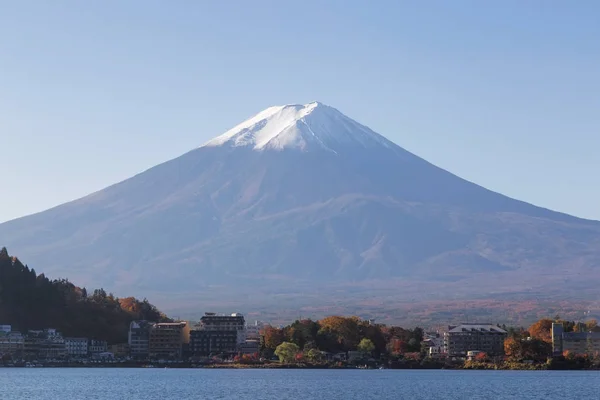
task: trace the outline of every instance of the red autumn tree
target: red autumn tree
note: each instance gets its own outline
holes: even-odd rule
[[[396,338],[392,338],[390,341],[389,346],[389,351],[394,355],[399,355],[405,353],[407,350],[407,343],[404,341],[400,339]]]

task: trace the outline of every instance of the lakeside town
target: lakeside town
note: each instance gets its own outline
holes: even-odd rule
[[[66,337],[53,328],[23,332],[13,330],[12,325],[0,325],[0,366],[9,367],[77,366],[170,367],[257,367],[266,368],[289,367],[360,368],[465,368],[488,369],[595,369],[600,367],[600,332],[595,320],[577,323],[568,321],[545,319],[538,321],[526,330],[491,324],[467,323],[447,327],[444,331],[427,332],[419,328],[409,330],[377,324],[374,320],[362,320],[356,317],[328,317],[319,321],[305,320],[297,321],[286,327],[276,327],[257,321],[249,323],[241,313],[221,314],[207,312],[196,324],[188,321],[154,322],[142,320],[130,322],[126,343],[115,343],[84,337]]]
[[[250,320],[240,313],[220,314],[207,312],[197,321],[173,320],[159,310],[146,299],[140,300],[133,297],[119,298],[101,288],[88,291],[85,287],[78,287],[66,279],[51,280],[43,274],[38,274],[2,248],[0,252],[0,365],[7,367],[66,366],[71,367],[136,367],[285,368],[469,368],[504,369],[600,369],[600,328],[594,319],[579,322],[566,320],[559,317],[541,319],[527,328],[488,323],[461,323],[436,329],[407,328],[379,323],[375,320],[356,317],[330,316],[318,320],[302,319],[285,326]]]

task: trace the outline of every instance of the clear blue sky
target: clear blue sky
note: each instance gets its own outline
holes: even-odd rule
[[[493,190],[546,207],[600,220],[600,2],[596,1],[352,1],[348,0],[260,1],[134,1],[56,1],[0,0],[0,123],[2,190],[0,197],[0,221],[35,212],[90,193],[188,151],[270,105],[321,101],[334,107],[436,165]]]

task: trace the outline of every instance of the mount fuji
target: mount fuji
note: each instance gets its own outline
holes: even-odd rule
[[[551,293],[591,300],[600,281],[600,223],[566,215],[506,197],[462,179],[423,160],[329,106],[316,102],[307,104],[270,107],[192,151],[100,191],[43,212],[0,224],[0,244],[38,270],[52,277],[67,277],[79,284],[152,298],[162,308],[186,312],[211,308],[257,310],[265,313],[294,310],[354,312],[388,307],[388,315],[393,313],[394,304],[473,299],[540,299]]]

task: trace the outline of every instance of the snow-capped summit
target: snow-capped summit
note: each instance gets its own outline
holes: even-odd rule
[[[462,179],[431,164],[322,103],[270,107],[203,146],[90,195],[37,214],[0,224],[0,247],[4,246],[50,277],[68,277],[82,286],[109,287],[116,292],[150,297],[160,304],[176,308],[198,303],[219,305],[226,296],[229,307],[279,312],[285,309],[339,309],[352,314],[366,306],[364,300],[378,294],[385,303],[414,303],[416,299],[458,301],[471,296],[479,301],[493,292],[493,301],[523,293],[534,299],[553,293],[594,301],[600,281],[600,222],[586,221],[511,199]],[[552,278],[566,275],[569,282]]]
[[[262,111],[221,135],[214,138],[206,143],[202,147],[230,146],[237,147],[251,146],[255,150],[273,149],[274,150],[297,149],[306,151],[317,148],[324,149],[336,153],[342,145],[357,145],[363,147],[383,146],[391,147],[392,143],[367,127],[360,124],[343,114],[336,109],[319,102],[312,102],[304,105],[296,104],[270,107]]]

